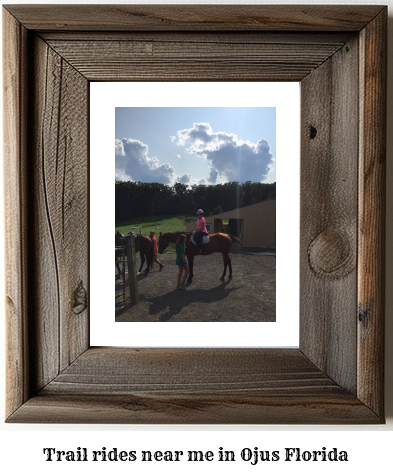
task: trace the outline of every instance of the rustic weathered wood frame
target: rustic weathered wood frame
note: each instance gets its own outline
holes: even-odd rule
[[[208,6],[12,5],[3,7],[4,40],[6,217],[7,267],[7,422],[57,423],[383,423],[384,251],[386,44],[386,6]],[[132,81],[301,81],[301,267],[300,349],[130,349],[90,347],[88,303],[89,229],[89,81]]]

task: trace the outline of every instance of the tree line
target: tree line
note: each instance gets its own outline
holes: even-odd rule
[[[181,215],[186,216],[195,216],[196,210],[202,208],[206,216],[232,210],[259,202],[276,198],[276,183],[253,183],[249,181],[241,184],[234,182],[212,185],[194,185],[190,186],[177,182],[172,186],[156,183],[149,183],[125,181],[115,181],[115,217],[116,225],[126,223],[132,219],[145,216]]]

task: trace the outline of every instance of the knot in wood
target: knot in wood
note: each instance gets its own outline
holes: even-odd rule
[[[367,326],[367,323],[370,316],[370,312],[367,308],[359,307],[358,314],[358,318],[359,322],[363,324],[363,326]]]
[[[321,277],[332,279],[338,279],[350,273],[353,269],[355,265],[354,253],[351,248],[350,240],[344,232],[336,229],[327,228],[317,235],[315,239],[310,244],[308,250],[309,264],[314,273]]]
[[[310,125],[309,129],[310,135],[310,139],[314,139],[317,135],[317,130],[314,126]]]
[[[82,282],[82,280],[78,285],[73,295],[74,299],[73,306],[73,312],[74,314],[78,315],[83,312],[86,308],[87,304],[87,293]]]

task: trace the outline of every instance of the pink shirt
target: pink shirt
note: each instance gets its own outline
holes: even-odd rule
[[[197,223],[197,229],[198,233],[200,231],[207,233],[207,230],[205,226],[205,220],[202,216],[201,218],[198,218]]]

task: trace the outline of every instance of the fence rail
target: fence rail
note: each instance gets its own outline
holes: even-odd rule
[[[137,276],[135,245],[135,238],[133,234],[126,237],[125,246],[115,246],[115,263],[118,270],[118,275],[122,275],[123,285],[123,303],[126,304],[126,279],[125,275],[126,271],[126,264],[127,262],[128,284],[131,304],[135,304],[139,303],[139,294]],[[122,270],[120,270],[120,265],[122,265]]]

